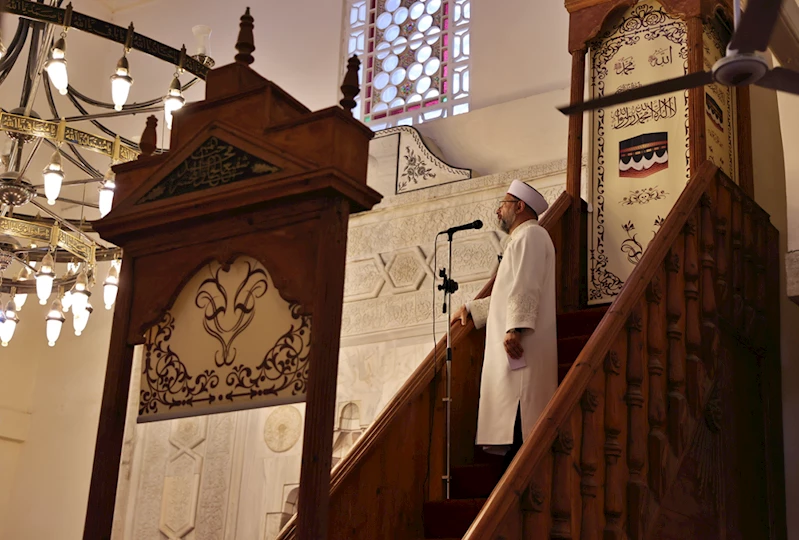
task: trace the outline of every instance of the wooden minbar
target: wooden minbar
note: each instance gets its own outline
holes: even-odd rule
[[[207,77],[206,100],[188,104],[174,114],[169,152],[156,153],[156,118],[149,117],[141,141],[142,156],[136,161],[115,166],[116,188],[114,208],[94,226],[101,236],[124,250],[117,303],[114,316],[83,540],[110,539],[134,347],[145,343],[145,334],[160,322],[195,274],[211,262],[225,269],[238,257],[246,256],[264,267],[281,296],[299,310],[295,315],[310,321],[312,330],[306,371],[296,382],[306,406],[298,518],[298,537],[306,540],[327,538],[330,473],[348,216],[369,209],[381,199],[366,183],[370,130],[352,117],[359,61],[351,58],[343,86],[342,105],[312,112],[283,90],[252,70],[253,20],[248,9],[242,19],[235,62],[212,70]]]

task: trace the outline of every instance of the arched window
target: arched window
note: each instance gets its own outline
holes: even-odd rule
[[[358,55],[362,63],[360,74],[361,90],[355,115],[375,130],[398,125],[412,125],[469,111],[470,33],[470,0],[345,0],[348,6],[346,23],[347,29],[345,48],[347,57]]]

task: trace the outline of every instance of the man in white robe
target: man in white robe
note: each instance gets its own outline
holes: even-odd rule
[[[555,251],[549,233],[538,224],[538,217],[548,206],[544,198],[533,188],[516,179],[498,205],[497,214],[499,226],[508,236],[490,297],[469,302],[455,315],[464,324],[470,315],[478,329],[486,325],[486,343],[481,383],[476,444],[493,453],[512,456],[521,444],[519,437],[519,423],[522,438],[527,436],[557,388],[556,277]],[[518,434],[514,442],[514,423]]]

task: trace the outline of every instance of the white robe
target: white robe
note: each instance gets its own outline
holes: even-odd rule
[[[555,251],[549,233],[535,220],[530,220],[519,225],[509,236],[498,270],[490,297],[469,302],[467,306],[477,328],[486,327],[486,345],[481,380],[476,445],[508,445],[513,443],[513,432],[517,409],[520,405],[522,432],[525,439],[557,388],[557,353]],[[514,328],[524,328],[520,338],[527,366],[514,371],[510,369],[503,343],[506,331]]]

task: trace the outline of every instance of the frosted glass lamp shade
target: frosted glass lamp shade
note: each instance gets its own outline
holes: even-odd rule
[[[65,313],[69,312],[73,302],[72,291],[65,292],[61,300],[62,308],[62,312]]]
[[[45,194],[48,204],[54,205],[60,193],[64,176],[60,154],[57,150],[53,155],[47,167],[43,170],[44,186]]]
[[[53,347],[58,339],[65,319],[63,315],[63,307],[60,301],[57,298],[53,303],[49,312],[46,318],[46,335],[49,347]]]
[[[74,315],[78,316],[86,310],[91,292],[88,289],[88,280],[85,272],[82,272],[77,279],[71,295],[71,303],[72,301],[71,309]]]
[[[204,25],[197,25],[191,28],[195,37],[197,48],[196,54],[199,56],[210,56],[210,43],[211,27]]]
[[[16,311],[16,307],[12,299],[6,307],[3,313],[2,322],[0,325],[0,345],[6,347],[13,337],[17,325],[19,321]]]
[[[107,180],[100,189],[98,205],[101,217],[105,217],[112,209],[115,188],[115,184],[112,180]]]
[[[118,285],[119,281],[118,270],[116,264],[112,264],[111,268],[110,268],[106,279],[103,286],[104,302],[106,310],[110,310],[113,306],[115,302],[118,290]]]
[[[68,82],[67,62],[65,56],[65,40],[61,37],[54,46],[51,52],[50,58],[46,64],[46,69],[51,82],[54,85],[61,95],[67,94]]]
[[[13,297],[14,302],[17,308],[17,310],[21,310],[27,300],[28,294],[24,294],[16,293]],[[28,281],[31,276],[31,270],[27,267],[23,267],[20,271],[16,279],[16,280],[21,282]],[[0,306],[1,311],[2,306]]]
[[[52,292],[54,277],[55,279],[54,266],[54,261],[51,254],[47,253],[43,259],[40,267],[36,275],[36,290],[40,305],[45,305]]]
[[[87,325],[89,317],[93,310],[92,305],[87,305],[85,310],[79,313],[76,313],[73,307],[73,328],[76,336],[80,336],[85,329]]]
[[[172,117],[173,113],[183,107],[185,100],[183,96],[180,83],[177,77],[175,77],[171,84],[167,95],[164,100],[165,118],[168,130],[172,128]]]
[[[19,310],[23,307],[27,300],[28,294],[22,294],[18,293],[14,295],[13,299],[15,303]]]
[[[121,111],[128,98],[130,89],[133,83],[133,79],[129,73],[129,67],[127,58],[124,55],[119,61],[116,68],[115,74],[111,76],[112,94],[112,100],[116,111]]]

